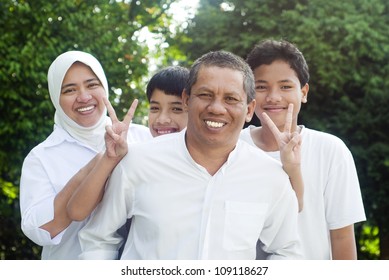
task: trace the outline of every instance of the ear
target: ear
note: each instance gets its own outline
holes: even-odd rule
[[[186,91],[185,88],[182,93],[182,101],[183,105],[186,110],[188,109],[189,96]]]
[[[302,87],[301,91],[302,97],[301,102],[303,103],[307,103],[307,98],[309,90],[309,84],[307,83]]]
[[[245,120],[247,122],[251,121],[252,118],[254,114],[256,105],[256,101],[254,98],[249,104],[248,102],[247,108],[247,112]]]

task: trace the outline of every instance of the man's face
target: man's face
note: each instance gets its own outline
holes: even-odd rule
[[[292,129],[297,126],[297,116],[301,107],[301,103],[307,102],[307,96],[309,88],[308,83],[302,87],[295,71],[291,68],[289,64],[280,60],[278,60],[269,65],[262,65],[256,68],[254,71],[256,94],[256,105],[255,114],[261,119],[262,112],[266,112],[279,129],[283,131],[289,104],[292,103],[294,106]]]
[[[190,97],[184,91],[184,103],[188,105],[188,117],[187,140],[203,147],[209,147],[233,149],[235,146],[244,122],[250,120],[254,112],[255,102],[254,100],[247,105],[247,96],[243,87],[243,76],[241,72],[231,69],[212,66],[213,67],[201,67],[199,71],[196,83],[192,87]]]

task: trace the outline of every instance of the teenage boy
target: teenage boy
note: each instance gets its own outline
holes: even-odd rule
[[[366,220],[356,169],[352,154],[343,142],[338,138],[332,135],[307,128],[303,125],[297,125],[298,115],[302,104],[307,102],[309,87],[309,73],[308,66],[302,53],[292,43],[285,41],[265,40],[254,47],[247,57],[247,61],[253,71],[255,79],[256,101],[256,107],[255,112],[261,121],[262,127],[248,127],[242,131],[242,139],[266,152],[272,157],[280,161],[280,153],[291,134],[301,134],[301,149],[295,149],[293,159],[295,164],[301,164],[301,169],[304,186],[304,206],[298,217],[300,235],[305,259],[357,259],[357,255],[354,232],[354,224]],[[291,116],[287,119],[288,109],[292,108]],[[262,251],[259,245],[258,250]]]

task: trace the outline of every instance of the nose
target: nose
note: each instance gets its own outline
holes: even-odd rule
[[[160,114],[158,116],[156,120],[157,123],[160,124],[167,124],[171,123],[171,119],[169,113],[164,110],[162,110]]]
[[[266,101],[269,102],[277,102],[281,101],[281,95],[278,90],[277,88],[270,88],[270,89],[266,97]]]
[[[80,102],[88,102],[92,97],[91,95],[86,89],[82,88],[79,91],[79,93],[77,97],[77,101]]]
[[[208,111],[214,114],[224,114],[226,112],[226,108],[225,108],[223,100],[217,99],[219,98],[214,98],[210,103],[208,106]]]

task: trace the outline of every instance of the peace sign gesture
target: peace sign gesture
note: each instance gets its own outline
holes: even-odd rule
[[[268,115],[264,111],[263,115],[263,119],[271,131],[278,145],[280,152],[281,160],[285,169],[301,164],[301,135],[297,132],[291,132],[293,113],[293,104],[289,104],[285,123],[284,127],[284,131],[280,131]]]
[[[293,104],[289,104],[288,111],[285,122],[284,129],[282,132],[280,131],[268,115],[264,112],[262,115],[266,125],[268,126],[274,137],[278,145],[280,153],[281,162],[285,171],[289,176],[292,187],[296,194],[298,201],[299,207],[299,211],[301,211],[303,207],[303,201],[304,185],[301,170],[301,136],[298,131],[291,132],[292,123],[293,115]]]
[[[108,114],[112,121],[112,125],[107,125],[105,134],[106,152],[109,158],[121,158],[125,156],[128,151],[127,138],[128,129],[133,117],[139,101],[135,99],[132,104],[124,118],[120,123],[113,108],[111,104],[105,96],[103,100],[107,108]]]

